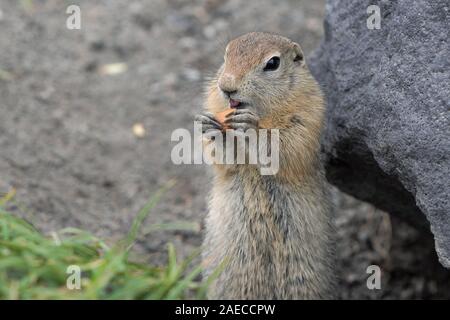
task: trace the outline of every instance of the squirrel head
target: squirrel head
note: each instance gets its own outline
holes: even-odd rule
[[[282,36],[260,32],[252,32],[239,37],[233,40],[227,45],[223,64],[219,70],[218,75],[217,85],[220,96],[230,107],[241,108],[249,108],[261,115],[271,111],[275,107],[279,106],[295,93],[296,88],[302,83],[302,76],[309,73],[305,64],[303,52],[298,44]]]

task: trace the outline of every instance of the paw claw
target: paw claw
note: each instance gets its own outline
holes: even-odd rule
[[[222,125],[217,121],[212,113],[208,112],[204,112],[200,114],[195,116],[195,120],[196,122],[200,122],[202,126],[202,131],[204,132],[207,130],[211,129],[215,129],[222,130]]]
[[[259,120],[258,116],[248,109],[239,109],[227,116],[225,123],[232,129],[242,131],[246,131],[249,129],[257,129],[258,127]]]

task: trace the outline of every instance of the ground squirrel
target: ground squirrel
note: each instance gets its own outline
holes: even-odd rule
[[[234,165],[215,164],[213,185],[210,196],[209,211],[206,220],[206,233],[203,246],[203,261],[207,277],[224,260],[224,270],[210,287],[208,297],[214,299],[312,299],[333,298],[335,280],[333,234],[326,181],[319,157],[320,137],[324,111],[323,97],[319,87],[307,68],[301,48],[298,44],[284,37],[267,33],[254,32],[242,36],[232,41],[227,45],[224,62],[214,79],[208,83],[205,111],[195,118],[202,124],[204,133],[222,131],[223,125],[213,116],[229,107],[236,108],[235,112],[227,116],[227,127],[236,132],[251,129],[279,129],[279,172],[274,175],[262,175],[254,166],[246,164]],[[215,143],[216,139],[206,138],[206,143]]]

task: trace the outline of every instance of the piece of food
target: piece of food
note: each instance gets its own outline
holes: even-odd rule
[[[226,119],[228,115],[234,112],[236,110],[229,108],[231,109],[226,109],[226,110],[215,114],[215,116],[218,122],[222,124],[224,130],[225,129],[229,129],[228,125],[225,122]]]

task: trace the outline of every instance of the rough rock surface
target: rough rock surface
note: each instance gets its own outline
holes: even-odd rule
[[[390,1],[328,1],[325,22],[325,37],[321,46],[310,61],[311,69],[327,93],[328,103],[327,126],[323,144],[328,178],[342,190],[359,198],[372,203],[391,214],[400,216],[414,223],[428,226],[421,213],[425,214],[435,239],[435,246],[441,263],[450,269],[450,108],[449,15],[449,4],[448,0]],[[366,10],[371,4],[378,4],[381,10],[381,29],[368,29],[366,22],[369,15]]]

